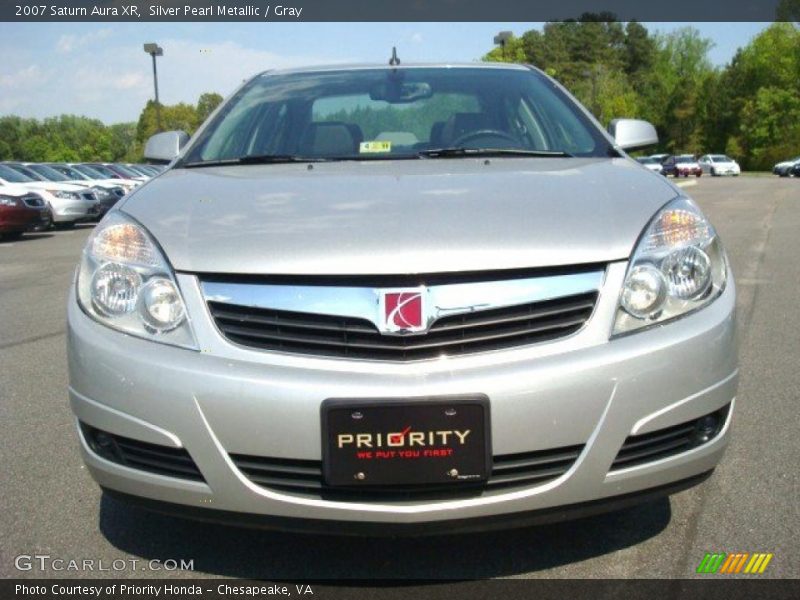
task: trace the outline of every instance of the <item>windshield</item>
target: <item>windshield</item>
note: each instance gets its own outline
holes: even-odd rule
[[[444,149],[505,150],[522,154],[527,151],[580,156],[608,156],[610,143],[573,102],[548,79],[533,70],[461,67],[457,68],[384,68],[260,75],[243,87],[222,109],[194,143],[177,166],[260,157],[334,159],[419,158],[426,151]]]
[[[732,159],[731,159],[725,155],[711,155],[710,157],[713,163],[714,162],[732,162]]]
[[[688,163],[692,163],[696,162],[694,158],[690,156],[679,156],[681,157],[676,157],[675,162],[683,164]]]
[[[642,164],[659,164],[658,160],[654,158],[648,157],[640,157],[636,159],[636,160]]]
[[[82,165],[79,167],[83,172],[87,172],[87,170],[94,170],[97,174],[94,178],[113,178],[120,179],[119,175],[109,168],[103,165]]]
[[[122,165],[114,163],[116,164],[111,165],[108,167],[111,171],[115,171],[120,174],[126,177],[131,178],[136,178],[141,177],[141,174],[134,171]]]
[[[68,177],[52,168],[45,165],[38,164],[36,165],[29,165],[28,168],[46,179],[50,181],[69,181]]]
[[[112,172],[98,168],[93,168],[86,165],[75,165],[71,166],[91,179],[99,179],[116,178],[117,176]]]
[[[56,164],[54,165],[46,165],[50,168],[64,175],[70,179],[75,180],[84,181],[89,179],[89,177],[75,168],[66,165]]]
[[[35,181],[35,179],[5,165],[0,164],[0,178],[12,183],[26,183]]]

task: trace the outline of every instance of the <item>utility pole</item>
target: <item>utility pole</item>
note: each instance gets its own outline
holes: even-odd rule
[[[163,56],[163,49],[155,43],[145,43],[143,47],[145,52],[151,55],[152,59],[153,72],[154,82],[155,100],[157,124],[158,130],[161,131],[162,129],[161,113],[158,88],[156,56]]]
[[[507,41],[514,35],[511,31],[502,31],[494,37],[494,45],[501,45],[502,58],[504,63],[506,60],[506,54],[505,50]]]

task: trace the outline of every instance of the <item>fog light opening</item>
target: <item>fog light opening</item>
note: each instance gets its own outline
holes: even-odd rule
[[[698,445],[707,443],[719,433],[721,426],[721,420],[718,414],[712,414],[701,418],[696,422],[695,429],[695,443]]]

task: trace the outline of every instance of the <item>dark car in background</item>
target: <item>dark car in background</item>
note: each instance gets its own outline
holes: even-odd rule
[[[51,223],[51,217],[45,202],[40,195],[19,186],[0,186],[0,239],[4,240],[20,238],[25,232],[37,229],[44,229],[49,227]]]
[[[800,156],[797,156],[789,160],[777,163],[773,168],[772,173],[778,175],[782,177],[786,177],[790,176],[794,173],[796,176],[797,171],[795,167],[800,164]]]
[[[682,176],[687,177],[694,175],[701,178],[703,172],[702,169],[693,155],[671,155],[662,162],[663,174],[678,177]]]

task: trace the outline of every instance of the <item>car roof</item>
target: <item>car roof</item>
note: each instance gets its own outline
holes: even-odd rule
[[[532,68],[528,66],[514,63],[484,62],[477,61],[468,63],[412,63],[396,65],[385,63],[372,64],[368,63],[346,64],[335,64],[275,69],[262,72],[260,75],[307,73],[333,71],[349,71],[382,69],[389,70],[404,69],[431,68],[450,69],[471,68],[525,71]]]

